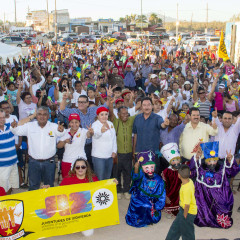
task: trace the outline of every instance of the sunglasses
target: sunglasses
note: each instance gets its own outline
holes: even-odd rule
[[[78,170],[81,168],[82,170],[83,168],[83,170],[87,168],[86,166],[78,166],[74,167]]]
[[[200,96],[202,94],[205,94],[205,92],[199,92]]]

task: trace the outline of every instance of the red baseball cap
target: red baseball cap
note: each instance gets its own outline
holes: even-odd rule
[[[124,101],[121,97],[119,100],[118,98],[115,102],[116,105],[118,102],[124,102]]]
[[[109,110],[105,107],[99,107],[96,112],[97,116],[98,115],[102,112],[109,112]]]
[[[129,59],[130,60],[134,59],[133,56],[130,56]]]
[[[131,93],[131,91],[130,90],[126,90],[120,95],[123,97],[129,93]]]
[[[78,114],[74,113],[70,114],[68,119],[69,121],[69,122],[74,119],[80,121],[80,116]]]

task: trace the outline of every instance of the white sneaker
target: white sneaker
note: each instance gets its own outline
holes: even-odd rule
[[[125,192],[124,195],[125,199],[130,200],[131,196],[132,195],[127,192]]]
[[[121,200],[122,198],[122,193],[118,193],[117,196],[118,200]]]
[[[87,237],[88,237],[92,235],[93,235],[94,231],[94,229],[90,229],[88,230],[82,231],[82,234]]]

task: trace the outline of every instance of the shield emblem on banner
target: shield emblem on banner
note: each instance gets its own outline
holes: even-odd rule
[[[24,212],[23,201],[19,200],[3,200],[5,201],[0,201],[0,236],[5,237],[9,237],[17,232],[21,226],[23,220]]]

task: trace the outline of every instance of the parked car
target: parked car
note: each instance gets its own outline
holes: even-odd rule
[[[55,37],[55,33],[53,32],[48,32],[46,35],[47,38],[50,39]]]
[[[207,48],[207,42],[206,40],[198,39],[193,39],[192,41],[191,39],[189,43],[190,47],[196,46],[197,47],[197,51],[199,51],[199,50]]]
[[[153,34],[155,35],[147,35],[145,36],[151,43],[155,43],[159,42],[160,38],[161,40],[160,36]]]
[[[1,42],[2,42],[6,44],[7,44],[19,47],[27,46],[22,37],[8,36],[3,38],[2,37]]]
[[[127,42],[131,43],[135,44],[133,43],[139,43],[143,41],[139,38],[129,38],[128,37]]]
[[[37,44],[37,40],[34,38],[30,37],[26,37],[24,40],[24,41],[26,44],[27,45],[32,45]]]
[[[127,39],[126,34],[121,32],[115,32],[114,34],[113,32],[113,37],[114,37],[119,40],[126,41]]]
[[[165,32],[163,32],[159,34],[160,39],[169,39],[169,35]]]
[[[108,36],[110,37],[106,36],[102,38],[102,42],[104,42],[112,44],[117,44],[118,42],[119,41],[115,38],[113,37]]]
[[[85,36],[82,38],[80,38],[79,42],[89,43],[93,43],[96,41],[90,36]]]
[[[88,33],[84,32],[83,32],[78,35],[83,36],[85,36],[90,35]]]
[[[213,46],[218,47],[219,46],[220,38],[221,37],[206,37],[207,44],[208,48],[209,46],[212,47]]]
[[[64,33],[64,35],[63,33],[61,37],[64,39],[65,38],[72,38],[72,39],[77,41],[78,39],[78,37],[76,33]]]
[[[66,44],[66,42],[60,41],[58,41],[57,44],[61,46],[65,46]],[[56,45],[56,41],[54,40],[52,40],[51,43],[51,45]]]
[[[193,38],[189,37],[185,37],[181,39],[181,43],[183,43],[188,40],[191,40]]]
[[[190,39],[182,41],[182,45],[184,48],[185,50],[187,47],[189,43],[190,45]]]
[[[95,40],[94,41],[100,40],[102,37],[101,35],[91,35],[91,38]]]

